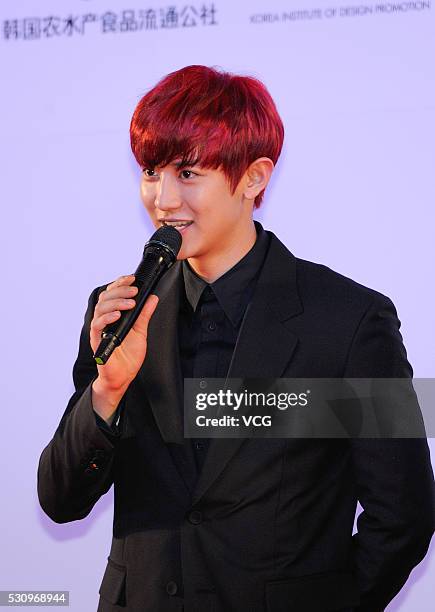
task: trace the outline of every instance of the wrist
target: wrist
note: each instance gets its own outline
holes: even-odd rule
[[[111,425],[117,408],[122,398],[128,387],[128,385],[124,387],[114,389],[109,387],[98,377],[92,384],[92,405],[94,410],[101,418],[105,420],[108,425]]]

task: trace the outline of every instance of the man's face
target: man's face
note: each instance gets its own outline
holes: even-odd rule
[[[163,167],[144,170],[141,183],[141,197],[155,227],[159,228],[165,223],[172,225],[184,223],[176,228],[182,235],[183,240],[178,259],[192,258],[198,261],[210,259],[229,250],[237,250],[237,243],[252,223],[252,205],[243,196],[242,180],[233,195],[223,171],[195,166],[180,168],[175,161]]]

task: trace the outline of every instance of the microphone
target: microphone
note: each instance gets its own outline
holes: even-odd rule
[[[94,359],[99,366],[107,362],[115,348],[120,345],[136,321],[143,307],[146,300],[158,282],[176,260],[182,241],[181,234],[174,227],[166,226],[158,229],[145,245],[142,260],[134,274],[135,280],[132,285],[138,287],[138,293],[133,298],[136,302],[136,306],[128,311],[121,311],[121,317],[116,321],[105,327],[101,334],[102,339],[94,355]]]

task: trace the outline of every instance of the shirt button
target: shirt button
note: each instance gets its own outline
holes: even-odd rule
[[[176,594],[178,590],[178,588],[177,584],[173,581],[169,581],[166,585],[166,592],[170,595],[172,596]]]
[[[217,326],[215,322],[216,321],[210,321],[208,324],[208,328],[210,331],[214,331],[215,330]]]
[[[202,512],[198,510],[194,510],[189,513],[188,518],[189,522],[196,525],[201,523],[202,521]]]
[[[194,446],[196,450],[204,450],[204,443],[202,442],[195,442]]]

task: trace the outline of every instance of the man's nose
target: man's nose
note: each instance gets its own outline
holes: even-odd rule
[[[169,176],[163,176],[158,183],[156,192],[155,203],[155,207],[164,210],[170,210],[179,208],[181,205],[181,197],[175,180]]]

